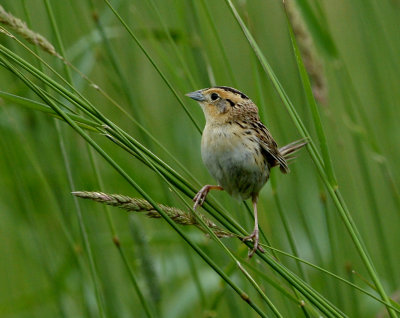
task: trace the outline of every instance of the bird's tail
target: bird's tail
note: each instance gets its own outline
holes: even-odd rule
[[[298,140],[291,143],[280,148],[279,149],[280,154],[284,157],[286,161],[290,161],[296,158],[297,157],[293,155],[310,141],[307,141],[309,140],[303,138],[303,139]]]

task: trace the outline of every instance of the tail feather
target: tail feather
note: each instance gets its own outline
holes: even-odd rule
[[[286,159],[284,160],[292,160],[297,157],[293,156],[293,154],[294,154],[309,142],[307,139],[301,139],[291,143],[280,148],[279,149],[280,154]]]

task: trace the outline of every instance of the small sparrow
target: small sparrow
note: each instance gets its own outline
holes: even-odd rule
[[[249,257],[253,256],[257,249],[264,251],[259,245],[259,235],[257,211],[257,202],[260,190],[268,180],[271,168],[278,166],[283,173],[289,173],[287,160],[295,158],[291,155],[306,144],[306,140],[299,140],[280,148],[259,118],[257,106],[243,93],[231,87],[217,86],[211,88],[207,88],[186,94],[189,97],[198,102],[203,110],[206,120],[206,124],[202,135],[201,152],[203,161],[210,173],[217,181],[219,185],[205,185],[194,197],[194,209],[203,204],[210,190],[225,190],[233,197],[241,200],[252,199],[255,223],[253,232],[248,236],[244,237],[243,241],[253,240],[254,246],[249,252]]]

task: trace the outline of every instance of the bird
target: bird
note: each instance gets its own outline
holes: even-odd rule
[[[270,177],[270,170],[274,167],[279,167],[280,171],[285,174],[289,172],[288,161],[294,159],[294,153],[307,144],[307,139],[301,139],[279,148],[271,133],[260,120],[258,109],[254,102],[243,93],[234,88],[226,86],[216,86],[202,89],[186,94],[185,95],[198,102],[204,113],[206,123],[202,134],[201,147],[201,154],[203,162],[211,175],[217,181],[217,185],[204,185],[193,199],[194,203],[193,209],[195,210],[203,204],[210,190],[223,190],[233,197],[239,200],[246,200],[251,198],[254,214],[254,228],[251,234],[241,239],[245,241],[253,241],[253,247],[248,254],[250,259],[257,250],[265,252],[259,244],[259,234],[257,204],[260,191]]]

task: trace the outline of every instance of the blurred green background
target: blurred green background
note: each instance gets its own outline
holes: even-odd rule
[[[78,208],[70,192],[76,190],[101,191],[139,197],[138,193],[102,159],[94,154],[104,186],[99,186],[85,141],[62,121],[58,130],[50,116],[2,99],[0,108],[0,317],[99,317],[96,290],[102,299],[105,317],[145,317],[142,302],[136,293],[123,259],[114,244],[104,208],[99,204],[78,199]],[[397,0],[330,1],[298,0],[291,17],[299,45],[312,50],[316,76],[323,79],[324,101],[318,104],[339,188],[370,254],[386,292],[398,301],[400,274],[399,226],[400,218],[399,176],[400,94],[399,86],[400,4]],[[281,146],[300,138],[295,126],[224,1],[199,1],[120,0],[111,2],[174,87],[198,125],[203,128],[205,122],[201,109],[183,94],[212,85],[233,86],[248,95],[259,106],[261,118]],[[200,158],[200,134],[172,92],[105,3],[99,0],[50,1],[65,50],[65,58],[116,101],[157,139],[202,184],[213,183]],[[112,207],[111,216],[125,256],[155,317],[253,317],[257,316],[173,230],[164,220],[149,219],[142,215],[130,215]],[[317,265],[376,294],[369,284],[371,280],[359,257],[335,207],[332,203],[306,150],[301,150],[287,177],[274,170],[275,190],[267,183],[259,201],[260,226],[273,246]],[[282,2],[239,0],[234,3],[312,136],[317,137],[294,55]],[[382,304],[310,266],[298,264],[286,256],[280,256],[281,263],[297,274],[350,317],[377,317],[386,313]],[[93,134],[94,138],[155,201],[168,205],[185,208],[156,173],[100,134]],[[178,171],[184,173],[171,157],[123,113],[72,69],[73,85],[105,115]],[[264,279],[264,275],[291,290],[270,268],[255,259],[246,261],[246,248],[235,239],[223,239],[234,254],[258,269],[254,274],[264,291],[285,317],[305,317],[304,312]],[[43,35],[59,50],[45,1],[3,0],[1,4],[7,11],[27,22],[31,29]],[[183,227],[184,231],[268,313],[273,315],[218,244],[193,227]],[[13,74],[1,66],[0,91],[35,100],[40,100]],[[213,195],[247,231],[252,229],[252,220],[243,205],[222,192]],[[12,39],[0,33],[0,43],[38,68],[38,60]],[[79,226],[79,210],[90,242],[98,286],[94,286],[87,254]],[[65,78],[63,64],[50,54],[38,53]],[[294,240],[289,244],[285,221]],[[302,33],[296,33],[296,26],[303,25]]]

